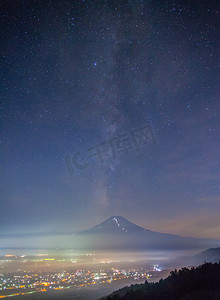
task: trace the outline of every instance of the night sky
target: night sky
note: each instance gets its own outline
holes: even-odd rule
[[[220,10],[216,1],[159,1],[155,0],[137,1],[80,1],[2,0],[0,6],[0,23],[1,82],[0,86],[1,108],[1,171],[0,234],[77,231],[95,225],[113,215],[120,215],[139,225],[152,230],[196,237],[220,238],[219,155],[220,142],[219,101],[218,77],[219,73],[219,38],[218,25]],[[137,149],[132,138],[135,132],[139,132],[147,128],[147,134]],[[103,151],[95,155],[97,149]]]

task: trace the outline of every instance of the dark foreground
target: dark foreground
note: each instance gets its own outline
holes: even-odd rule
[[[149,283],[133,285],[129,287],[126,287],[120,290],[115,292],[107,297],[102,298],[102,300],[220,300],[220,263],[206,263],[198,267],[190,269],[184,268],[179,271],[172,271],[169,276],[165,279],[161,279],[158,283]]]

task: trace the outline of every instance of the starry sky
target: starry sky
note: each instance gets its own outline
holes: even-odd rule
[[[1,171],[0,234],[15,234],[45,232],[65,232],[81,230],[94,225],[113,215],[120,215],[139,225],[152,230],[196,237],[220,238],[219,155],[220,138],[219,125],[219,41],[218,22],[220,11],[216,1],[165,1],[151,0],[115,1],[111,0],[89,1],[28,0],[6,1],[0,3],[1,103]],[[151,128],[155,143],[148,137],[137,150],[131,140],[132,132],[140,131],[142,127]],[[97,144],[103,153],[97,155]]]

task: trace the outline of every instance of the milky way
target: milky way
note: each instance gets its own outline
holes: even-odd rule
[[[146,228],[171,233],[201,237],[219,238],[219,215],[220,205],[218,176],[219,172],[219,90],[218,86],[219,64],[217,21],[220,16],[216,1],[189,1],[97,1],[40,1],[3,1],[0,5],[1,29],[1,144],[2,148],[1,163],[2,176],[0,210],[0,233],[63,231],[71,229],[83,229],[94,225],[113,215],[121,215]],[[157,143],[147,141],[137,150],[132,144],[125,152],[125,146],[132,142],[130,133],[145,126],[151,126]],[[108,143],[113,139],[117,154],[112,156],[111,148],[106,149],[102,164],[97,156],[88,157],[88,149],[99,143]],[[72,172],[68,171],[65,161],[66,154],[72,157],[77,154],[77,162],[86,168],[75,168],[71,161]],[[115,140],[119,137],[131,140],[124,141]]]

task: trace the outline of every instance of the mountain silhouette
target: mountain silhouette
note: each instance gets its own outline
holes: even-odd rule
[[[159,249],[157,250],[166,249],[203,249],[211,247],[215,247],[220,246],[220,240],[200,239],[189,237],[184,237],[172,234],[157,232],[146,229],[135,224],[131,222],[125,218],[121,216],[112,216],[103,222],[95,226],[80,232],[79,235],[84,239],[84,243],[85,247],[91,249],[104,250],[146,250]]]
[[[124,233],[131,232],[142,232],[147,230],[129,221],[123,217],[121,216],[112,216],[103,222],[87,230],[80,232],[83,233],[97,233],[120,232]]]
[[[199,263],[208,262],[212,262],[212,263],[216,262],[220,262],[220,247],[218,248],[211,248],[199,253],[192,258],[195,260],[199,265]]]

